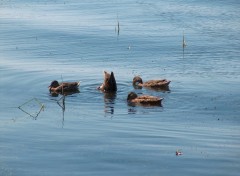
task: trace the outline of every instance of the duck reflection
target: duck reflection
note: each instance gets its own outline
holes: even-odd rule
[[[170,92],[170,91],[169,87],[162,87],[164,88],[158,87],[153,87],[155,88],[151,87],[146,87],[146,89],[155,91],[160,92]]]
[[[135,105],[131,104],[128,105],[132,107],[128,108],[128,114],[136,114],[137,112],[136,107],[135,109]]]
[[[73,90],[75,91],[71,91],[62,93],[60,92],[61,93],[57,92],[51,92],[50,90],[50,95],[53,97],[58,97],[59,95],[62,96],[66,96],[71,95],[76,93],[80,93],[80,91],[78,90]]]
[[[145,89],[154,91],[159,92],[170,92],[170,88],[167,86],[165,87],[145,87]],[[143,87],[142,86],[134,85],[133,84],[134,89],[143,89]]]
[[[104,95],[104,111],[106,114],[110,114],[113,115],[114,113],[114,108],[116,96],[116,92],[105,92]]]

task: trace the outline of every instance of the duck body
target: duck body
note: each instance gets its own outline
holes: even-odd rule
[[[153,96],[145,95],[138,96],[136,93],[132,92],[131,91],[128,95],[127,100],[129,103],[142,105],[145,106],[143,105],[148,106],[161,106],[161,101],[162,103],[163,98]]]
[[[117,90],[117,86],[116,81],[114,75],[114,74],[112,71],[111,74],[106,72],[105,70],[104,72],[104,82],[101,84],[102,85],[97,88],[100,90],[106,92],[116,92]]]
[[[160,88],[168,88],[171,81],[165,79],[157,80],[151,80],[144,82],[143,82],[141,77],[137,76],[136,75],[133,79],[133,85],[139,87],[143,87],[154,88],[152,89],[157,88],[155,89]]]
[[[69,92],[75,92],[79,90],[79,88],[80,82],[63,82],[59,84],[59,82],[55,80],[53,81],[52,81],[49,87],[48,86],[50,92],[61,93],[63,94],[64,92],[68,93]]]

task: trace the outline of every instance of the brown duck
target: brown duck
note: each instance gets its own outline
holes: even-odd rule
[[[59,84],[59,82],[55,80],[53,81],[52,81],[49,87],[48,86],[50,92],[58,93],[62,93],[66,92],[67,93],[71,92],[75,92],[79,90],[79,88],[80,82],[63,82]]]
[[[112,73],[111,71],[111,74],[110,74],[105,71],[104,72],[104,81],[101,85],[101,86],[98,87],[98,89],[103,91],[106,92],[113,92],[117,91],[117,86],[116,81],[114,75],[113,71]]]
[[[163,98],[153,96],[145,95],[138,96],[136,93],[132,92],[131,91],[128,95],[127,100],[129,103],[142,105],[149,106],[149,105],[152,106],[161,106],[161,101],[162,103]]]
[[[162,89],[160,88],[164,89],[164,88],[168,89],[169,87],[169,85],[171,81],[165,79],[157,80],[150,80],[143,83],[142,78],[139,76],[135,76],[133,79],[133,86],[140,87],[146,87],[154,89]]]

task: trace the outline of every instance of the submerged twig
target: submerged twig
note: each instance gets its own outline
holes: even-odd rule
[[[186,40],[185,42],[185,38],[184,31],[183,32],[183,38],[182,43],[183,53],[183,57],[184,59],[184,54],[185,48],[187,45]]]
[[[119,37],[120,29],[120,25],[118,17],[118,14],[117,16],[117,26],[115,26],[115,31]]]
[[[57,99],[57,103],[62,109],[62,117],[63,115],[62,122],[62,128],[64,125],[64,121],[65,107],[65,95],[63,95],[58,101]],[[62,104],[61,102],[62,99]]]
[[[183,32],[183,37],[182,46],[184,49],[187,45],[186,40],[185,42],[185,38],[184,31]]]
[[[32,98],[34,99],[31,99],[19,106],[18,107],[20,110],[27,114],[35,119],[37,118],[41,111],[44,111],[44,107],[45,107],[43,103],[42,103],[36,98]],[[30,103],[31,102],[34,101],[39,105],[39,110],[33,113],[31,113],[24,108],[24,106]]]
[[[57,103],[65,112],[65,96],[63,95],[58,101],[57,99]],[[59,102],[62,100],[62,103]]]
[[[62,128],[64,125],[64,120],[65,106],[65,96],[63,86],[62,87],[62,96],[58,101],[57,99],[57,103],[62,109],[62,116],[63,114],[62,123]],[[63,78],[61,74],[62,84],[63,82]],[[62,103],[59,102],[62,100]]]
[[[64,96],[64,90],[63,87],[65,86],[62,86],[62,93]],[[62,84],[63,82],[63,78],[61,74]]]
[[[120,30],[120,25],[119,20],[117,24],[117,30],[119,36]]]

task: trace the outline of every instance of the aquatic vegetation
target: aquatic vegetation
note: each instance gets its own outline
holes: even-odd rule
[[[182,44],[183,50],[187,45],[187,44],[185,40],[184,30],[183,33],[183,39]]]

